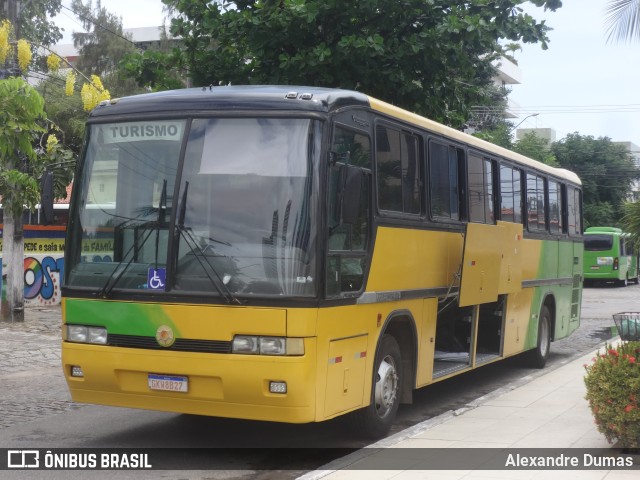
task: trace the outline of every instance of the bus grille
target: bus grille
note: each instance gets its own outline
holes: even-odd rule
[[[175,340],[175,343],[169,347],[163,347],[159,345],[154,337],[112,334],[108,334],[108,346],[131,348],[178,351],[193,352],[218,353],[231,353],[231,342],[227,341],[205,340],[200,340],[179,338]]]

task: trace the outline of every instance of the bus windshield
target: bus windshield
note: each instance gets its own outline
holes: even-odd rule
[[[229,298],[267,295],[314,296],[317,290],[315,255],[318,186],[319,122],[301,118],[248,118],[242,117],[127,122],[91,125],[81,178],[74,187],[80,190],[70,224],[65,287],[93,288],[105,295],[117,289],[148,289],[179,294],[219,295]]]

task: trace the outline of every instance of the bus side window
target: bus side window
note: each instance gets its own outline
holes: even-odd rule
[[[549,180],[548,184],[549,200],[549,225],[551,233],[563,233],[562,214],[562,197],[559,184],[557,182]]]
[[[421,137],[383,125],[376,125],[376,172],[378,191],[378,205],[381,210],[411,214],[421,214],[420,143]]]
[[[527,217],[527,226],[530,231],[545,231],[546,227],[545,184],[544,179],[540,176],[531,173],[527,173],[526,178]]]
[[[460,220],[461,216],[460,193],[460,180],[459,172],[461,155],[464,155],[463,150],[432,141],[429,144],[429,196],[430,214],[433,218],[437,218],[455,220]]]
[[[500,165],[500,218],[504,221],[519,223],[523,223],[522,212],[522,174],[521,170],[512,167],[508,165]]]
[[[469,207],[469,221],[480,223],[494,223],[494,197],[493,174],[493,166],[492,161],[483,157],[471,152],[468,156],[467,177],[467,192]]]
[[[568,232],[570,236],[579,236],[582,232],[582,217],[580,195],[580,191],[572,187],[567,187],[567,222]]]
[[[361,291],[363,284],[369,241],[369,234],[371,166],[371,145],[369,137],[362,133],[356,132],[340,127],[336,127],[331,151],[335,162],[330,166],[329,179],[328,252],[326,289],[329,296],[334,296],[344,293]],[[355,221],[346,222],[342,217],[344,209],[342,203],[347,197],[345,193],[345,173],[355,168],[361,169],[359,199]]]

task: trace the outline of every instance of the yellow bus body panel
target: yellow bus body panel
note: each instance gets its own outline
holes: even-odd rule
[[[378,227],[373,257],[366,292],[375,292],[392,291],[444,287],[449,286],[452,282],[460,264],[464,238],[462,234],[449,232]]]

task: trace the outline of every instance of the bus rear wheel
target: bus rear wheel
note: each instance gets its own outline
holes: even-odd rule
[[[400,378],[402,361],[399,345],[393,336],[386,334],[381,339],[380,346],[376,354],[375,366],[370,405],[355,412],[353,416],[354,425],[361,434],[369,438],[382,438],[387,434],[396,416],[400,401]]]
[[[540,316],[539,318],[537,343],[535,348],[529,352],[529,363],[532,367],[542,369],[545,365],[550,351],[551,335],[551,328],[552,324],[551,319],[551,313],[549,309],[546,305],[542,305]]]

